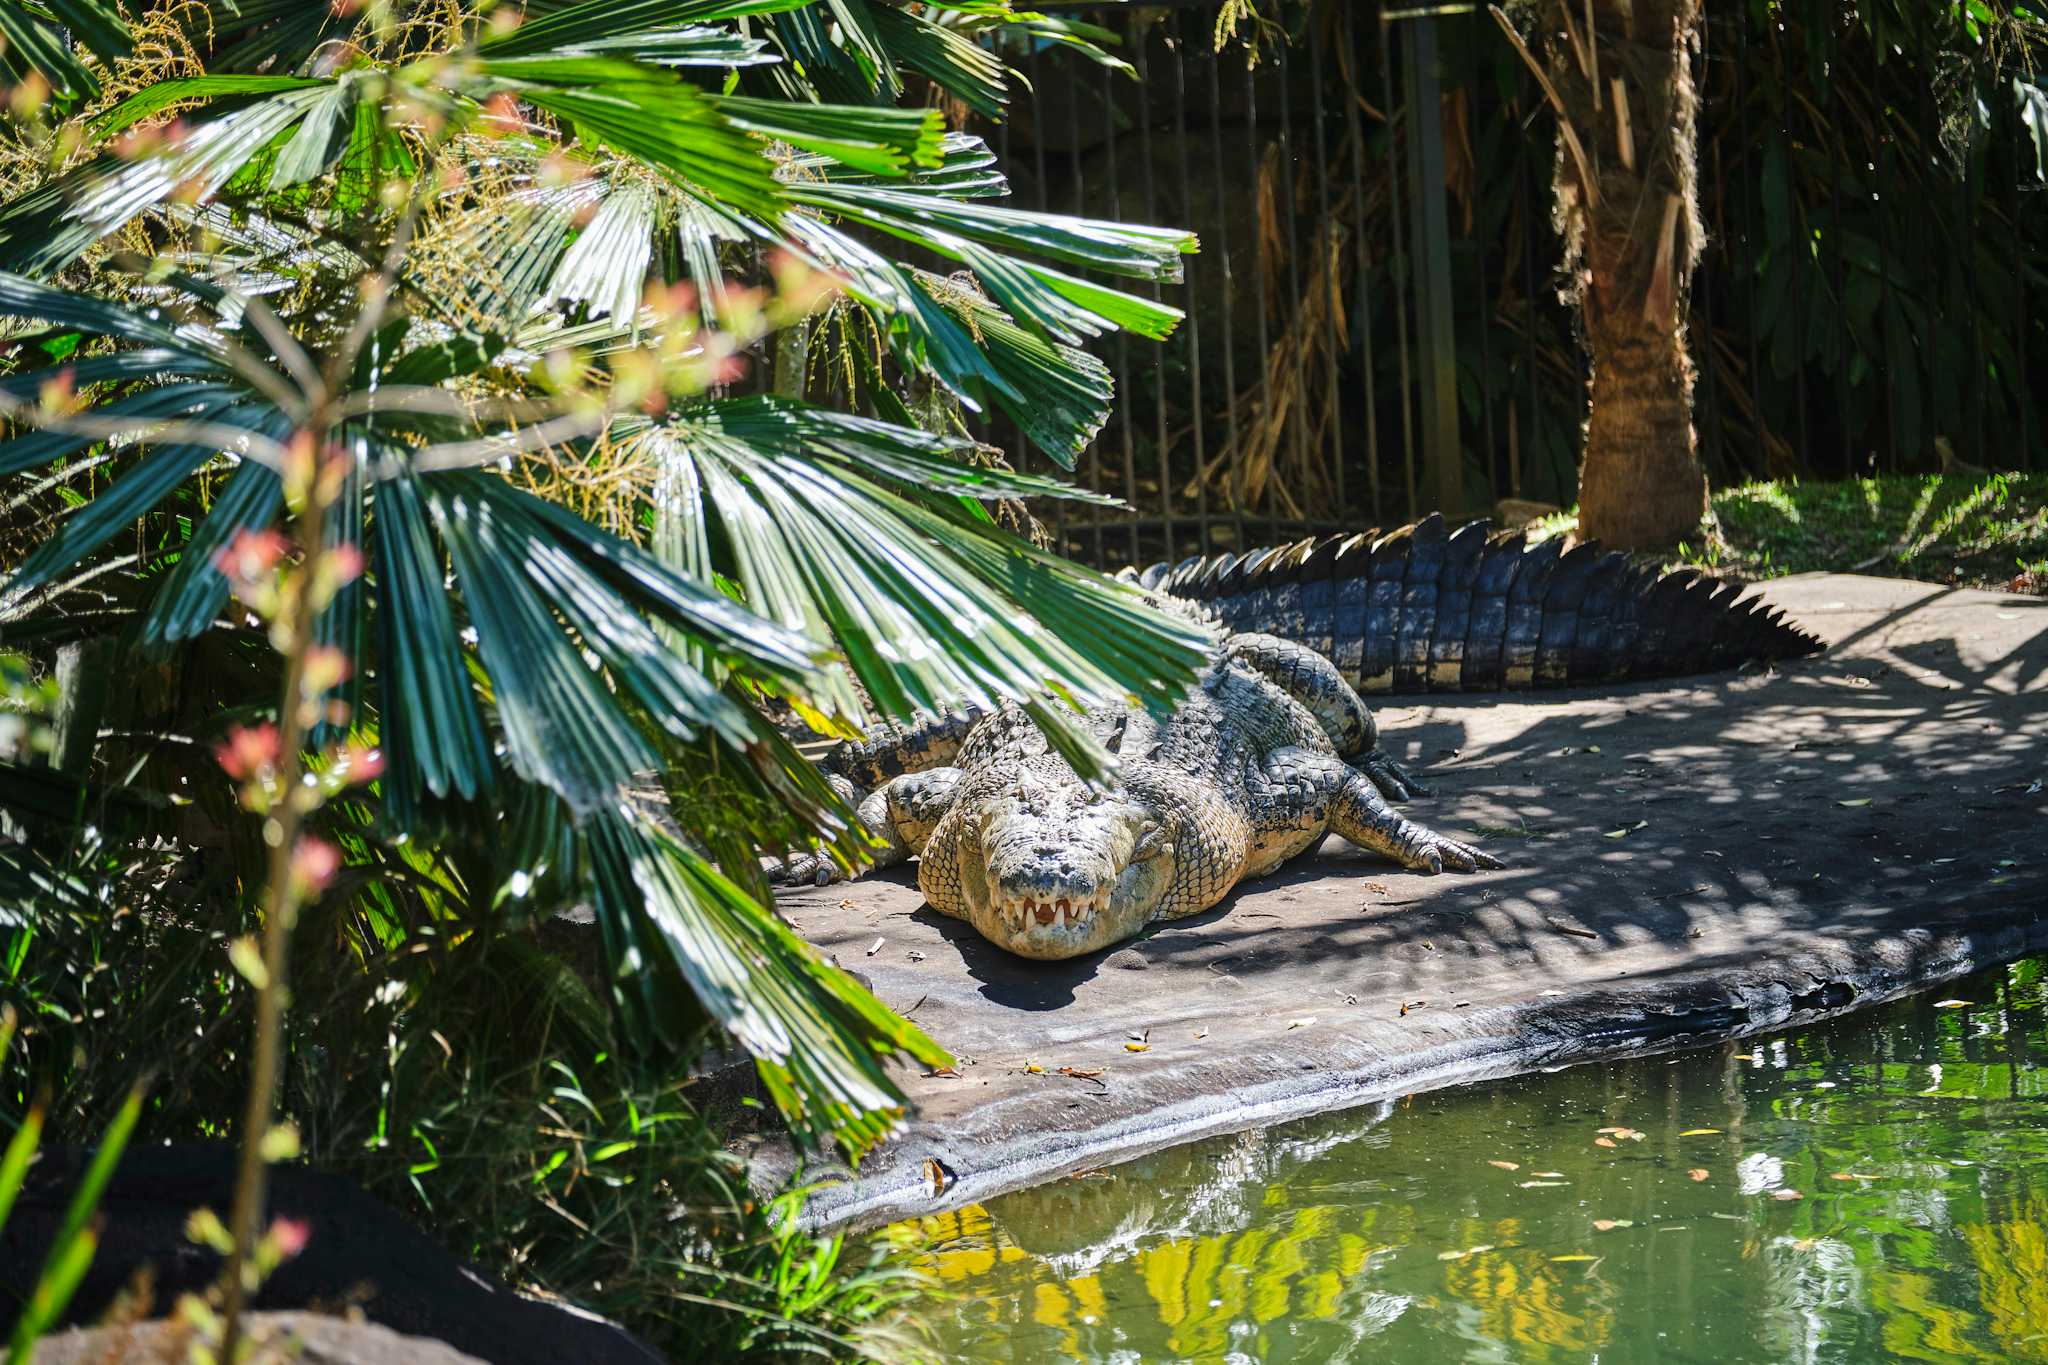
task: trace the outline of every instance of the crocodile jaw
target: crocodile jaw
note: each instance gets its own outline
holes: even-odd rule
[[[1134,935],[1149,922],[1164,892],[1163,867],[1145,835],[1156,826],[1137,804],[1089,793],[1085,788],[1025,784],[1017,795],[991,802],[960,849],[959,878],[970,922],[989,941],[1023,957],[1045,960],[1069,958],[1096,951]]]

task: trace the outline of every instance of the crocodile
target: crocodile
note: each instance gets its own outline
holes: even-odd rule
[[[885,727],[827,757],[826,768],[879,844],[877,866],[919,858],[918,884],[932,910],[968,921],[984,938],[1026,958],[1053,960],[1088,954],[1132,937],[1152,923],[1195,915],[1216,905],[1241,881],[1264,874],[1333,833],[1420,871],[1501,867],[1492,855],[1404,818],[1389,802],[1427,793],[1377,746],[1377,727],[1368,708],[1330,662],[1301,645],[1266,634],[1240,632],[1222,641],[1187,696],[1163,717],[1137,707],[1098,707],[1085,718],[1089,730],[1119,761],[1114,791],[1084,782],[1015,703],[984,714],[958,712]],[[791,881],[830,879],[830,866],[816,855],[800,855],[785,868]]]
[[[1621,682],[1694,673],[1816,653],[1822,643],[1737,586],[1688,569],[1662,574],[1589,541],[1568,548],[1557,538],[1529,547],[1524,533],[1496,531],[1483,519],[1452,529],[1439,513],[1397,530],[1318,538],[1242,553],[1200,556],[1124,574],[1152,591],[1201,606],[1224,629],[1268,632],[1297,642],[1333,661],[1360,694],[1519,689]]]
[[[1196,914],[1333,833],[1418,871],[1501,867],[1492,855],[1405,818],[1389,804],[1429,793],[1382,750],[1365,693],[1543,687],[1668,675],[1813,653],[1821,643],[1731,585],[1688,571],[1660,575],[1589,543],[1570,548],[1473,523],[1452,530],[1435,514],[1407,527],[1124,571],[1159,604],[1219,627],[1222,637],[1196,687],[1166,716],[1114,705],[1089,712],[1087,727],[1119,760],[1119,786],[1109,792],[1082,780],[1016,704],[885,722],[825,756],[824,767],[878,846],[877,867],[919,858],[919,886],[933,910],[968,921],[983,937],[1024,957],[1055,960],[1094,952],[1136,935],[1155,922]],[[827,881],[837,873],[820,854],[801,854],[783,867],[790,881]]]

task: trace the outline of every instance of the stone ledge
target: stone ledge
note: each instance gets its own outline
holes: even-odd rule
[[[963,1059],[957,1076],[905,1076],[917,1112],[904,1134],[852,1173],[828,1171],[809,1208],[815,1222],[860,1226],[943,1209],[1182,1142],[1470,1080],[1714,1041],[1858,1009],[2048,946],[2048,601],[1856,575],[1806,575],[1765,585],[1764,594],[1829,640],[1827,654],[1773,669],[1629,687],[1539,694],[1396,698],[1377,709],[1390,751],[1424,770],[1439,794],[1412,807],[1418,818],[1454,833],[1476,833],[1511,866],[1475,877],[1412,875],[1338,841],[1245,888],[1219,908],[1102,955],[1061,964],[1025,963],[923,907],[910,871],[787,895],[783,908],[806,938],[872,979],[877,992]],[[753,1152],[761,1180],[787,1175],[794,1156],[774,1139]]]

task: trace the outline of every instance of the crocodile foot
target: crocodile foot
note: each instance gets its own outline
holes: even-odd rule
[[[1410,870],[1440,874],[1446,866],[1456,871],[1469,872],[1505,866],[1499,859],[1479,849],[1420,826],[1410,826],[1401,840],[1402,847],[1396,856]]]
[[[1389,800],[1399,802],[1415,797],[1431,797],[1432,791],[1404,769],[1382,750],[1375,749],[1352,763]]]
[[[794,886],[824,886],[843,879],[843,874],[833,861],[817,852],[791,854],[785,859],[770,879],[780,884]]]

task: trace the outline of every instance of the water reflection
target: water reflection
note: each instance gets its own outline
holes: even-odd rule
[[[960,1360],[1136,1360],[1809,1361],[1855,1359],[2048,1360],[2048,1040],[2038,959],[1865,1017],[1797,1034],[1439,1094],[1177,1150],[921,1222],[927,1265],[952,1293],[930,1313],[943,1348]]]

